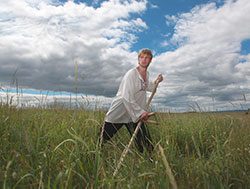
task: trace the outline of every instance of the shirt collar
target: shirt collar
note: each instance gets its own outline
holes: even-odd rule
[[[135,68],[137,73],[140,80],[144,80],[143,79],[137,68],[138,67]],[[149,72],[147,70],[146,77],[146,82],[148,80]]]

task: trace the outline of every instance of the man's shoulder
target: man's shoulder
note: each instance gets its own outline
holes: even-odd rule
[[[136,71],[137,73],[136,68],[131,68],[133,69],[128,70],[125,75],[124,74],[123,80],[134,80],[136,78],[137,74]]]
[[[131,68],[133,69],[128,70],[126,74],[127,75],[135,75],[137,73],[136,68]]]

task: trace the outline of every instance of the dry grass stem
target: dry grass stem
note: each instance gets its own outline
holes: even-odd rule
[[[177,189],[178,188],[174,177],[173,175],[170,167],[165,156],[163,149],[159,143],[159,148],[161,155],[163,163],[166,169],[166,173],[168,176],[171,184],[174,189]]]

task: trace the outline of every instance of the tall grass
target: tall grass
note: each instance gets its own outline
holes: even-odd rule
[[[112,140],[101,148],[97,144],[97,137],[105,115],[104,111],[89,111],[82,109],[72,110],[64,108],[53,108],[47,109],[41,108],[25,109],[17,108],[1,103],[0,108],[0,187],[5,188],[171,188],[170,180],[167,174],[163,159],[165,157],[178,188],[248,188],[250,184],[250,116],[242,113],[234,114],[207,114],[203,113],[175,114],[166,113],[157,115],[160,126],[149,125],[155,148],[152,156],[153,162],[149,158],[146,152],[140,154],[133,145],[129,151],[116,177],[112,177],[122,152],[131,138],[124,127]],[[158,150],[160,144],[163,151]]]

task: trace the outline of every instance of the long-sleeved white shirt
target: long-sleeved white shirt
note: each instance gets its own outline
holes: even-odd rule
[[[147,86],[143,87],[143,80],[139,72],[135,67],[127,72],[122,80],[118,91],[115,98],[111,104],[111,106],[109,110],[106,115],[105,121],[107,122],[116,123],[127,123],[132,122],[136,123],[139,119],[140,115],[144,113],[145,112],[146,102],[146,91],[148,91],[152,92],[154,88],[155,84],[153,81],[149,81],[149,74],[147,71],[146,85]]]

